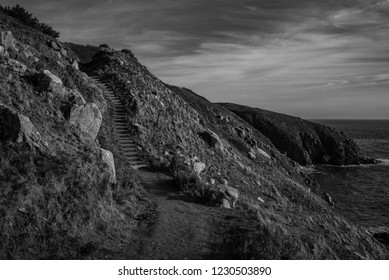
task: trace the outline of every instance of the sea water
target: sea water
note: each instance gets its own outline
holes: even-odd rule
[[[351,221],[362,226],[371,227],[389,227],[389,120],[314,120],[314,122],[328,125],[342,131],[348,136],[355,140],[361,149],[362,154],[374,158],[378,159],[383,163],[376,165],[367,165],[340,167],[324,165],[315,166],[311,174],[317,181],[320,185],[322,190],[329,193],[332,197],[335,203],[335,211],[337,211]]]

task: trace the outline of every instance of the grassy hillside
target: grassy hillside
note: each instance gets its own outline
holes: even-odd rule
[[[139,182],[136,171],[129,166],[119,149],[113,130],[112,105],[89,77],[74,66],[75,53],[65,45],[15,19],[0,12],[0,30],[12,32],[0,55],[0,250],[0,259],[118,259],[135,257],[133,250],[142,244],[134,244],[134,235],[145,239],[144,229],[159,212]],[[187,89],[166,85],[145,68],[129,50],[117,51],[103,45],[90,62],[83,67],[88,74],[99,75],[115,92],[125,105],[126,125],[131,131],[144,158],[155,169],[168,171],[175,180],[175,186],[195,210],[201,204],[211,207],[217,206],[211,190],[220,182],[238,191],[240,195],[235,209],[220,209],[223,217],[213,216],[211,222],[224,231],[222,239],[227,248],[215,248],[215,259],[219,250],[226,250],[231,258],[254,259],[377,259],[388,257],[386,249],[362,229],[335,215],[332,209],[322,197],[315,183],[309,180],[299,165],[280,152],[265,134],[223,107],[213,104]],[[116,169],[116,182],[101,154],[102,148],[113,152]],[[98,127],[97,139],[88,130]],[[84,121],[93,125],[83,126]]]
[[[16,19],[0,13],[0,31],[11,31],[17,51],[0,53],[0,102],[2,109],[0,116],[0,128],[1,132],[0,155],[0,259],[114,258],[122,256],[125,249],[120,243],[125,244],[131,235],[131,230],[137,226],[136,216],[151,205],[147,200],[134,174],[125,162],[121,159],[110,136],[109,110],[102,92],[92,83],[86,75],[71,66],[75,54],[65,47],[62,53],[52,48],[52,42],[60,43],[36,29],[32,29]],[[78,127],[70,123],[67,117],[67,111],[77,104],[72,98],[78,94],[88,102],[95,103],[104,116],[98,139],[100,143],[84,136]],[[39,134],[46,148],[31,141],[25,137],[17,140],[7,136],[10,132],[14,133],[18,128],[9,117],[9,111],[29,118],[33,127]],[[110,184],[106,166],[100,156],[100,146],[114,152],[118,177],[118,183],[114,185]],[[48,70],[62,80],[63,85],[53,88],[45,88],[41,79],[43,70]]]

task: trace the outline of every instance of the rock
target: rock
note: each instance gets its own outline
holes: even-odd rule
[[[61,48],[57,42],[55,41],[51,41],[50,46],[55,50],[59,51]]]
[[[262,198],[258,196],[257,200],[261,202],[261,203],[265,203],[265,202]]]
[[[43,152],[48,152],[48,143],[42,140],[42,137],[30,120],[27,116],[20,114],[13,109],[6,106],[0,104],[0,141],[10,141],[20,143],[24,141],[30,145],[37,148]]]
[[[195,162],[193,165],[193,170],[199,175],[201,174],[204,169],[205,171],[206,166],[205,163],[201,162]]]
[[[211,188],[212,197],[214,201],[215,204],[224,208],[234,208],[238,200],[239,196],[239,191],[234,188],[226,185],[218,184],[218,185],[209,187]]]
[[[8,31],[1,31],[0,34],[0,45],[4,46],[5,51],[10,51],[15,53],[19,52],[19,51],[15,45],[15,40],[12,34],[12,32]]]
[[[256,159],[256,155],[254,151],[252,149],[248,152],[248,156],[251,160],[255,160]]]
[[[55,75],[53,74],[48,70],[43,70],[39,75],[38,80],[39,86],[45,90],[49,89],[51,87],[59,85],[62,86],[63,84],[61,79]]]
[[[199,137],[203,140],[210,146],[213,148],[218,148],[222,149],[223,147],[223,145],[218,135],[212,131],[208,130],[207,131],[203,131],[205,132],[198,133]]]
[[[79,91],[77,90],[70,90],[69,93],[69,101],[74,104],[81,105],[85,105],[86,103],[85,99],[83,97]]]
[[[4,54],[6,50],[5,51],[5,47],[0,45],[0,55],[3,55]]]
[[[74,60],[72,64],[72,67],[76,69],[77,70],[79,70],[79,65],[77,61],[78,60]]]
[[[67,55],[67,51],[65,49],[61,48],[60,51],[61,55],[66,57]]]
[[[25,73],[27,69],[27,67],[22,63],[18,61],[13,59],[9,59],[7,63],[12,69],[14,71],[20,73]]]
[[[327,203],[331,206],[334,207],[335,205],[335,204],[332,199],[332,198],[329,193],[324,192],[323,194]]]
[[[72,108],[70,114],[69,122],[79,127],[83,133],[89,136],[94,140],[98,134],[102,121],[102,115],[96,104],[92,103],[88,103],[85,105],[77,105]]]
[[[62,80],[60,78],[53,74],[48,70],[43,70],[38,76],[37,81],[39,90],[44,91],[48,91],[53,92],[53,94],[61,98],[62,99],[67,99],[69,96],[69,92],[63,86]]]
[[[199,175],[205,170],[206,166],[206,164],[202,162],[195,156],[195,157],[190,158],[185,160],[184,163],[186,165],[192,169],[197,175]]]
[[[222,178],[218,180],[222,185],[228,185],[228,181],[224,178]]]
[[[210,184],[213,185],[216,183],[216,180],[212,178],[210,178],[209,181]]]
[[[107,166],[107,171],[109,174],[109,183],[112,184],[116,184],[117,181],[116,176],[116,171],[115,167],[114,158],[112,152],[104,149],[100,148],[100,154],[103,161]]]
[[[271,159],[270,155],[263,150],[259,148],[257,148],[258,153],[262,156],[270,160]]]

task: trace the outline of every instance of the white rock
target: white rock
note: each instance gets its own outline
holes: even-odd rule
[[[103,161],[103,162],[107,164],[107,170],[109,174],[109,183],[114,184],[117,182],[116,175],[116,171],[115,167],[114,158],[112,152],[104,149],[100,148],[101,157]]]

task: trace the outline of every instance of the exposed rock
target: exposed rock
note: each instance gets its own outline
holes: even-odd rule
[[[248,152],[248,156],[251,160],[255,160],[256,159],[256,155],[254,150],[252,149]]]
[[[14,59],[9,59],[7,63],[12,69],[14,71],[20,73],[25,73],[27,69],[27,67],[22,63]]]
[[[117,182],[116,177],[116,171],[115,167],[114,158],[112,152],[104,149],[100,148],[100,152],[103,162],[107,164],[107,170],[109,174],[109,182],[110,184],[114,184]]]
[[[331,206],[334,207],[335,205],[335,204],[332,199],[332,198],[329,193],[324,192],[323,194],[327,203]]]
[[[264,157],[270,160],[271,159],[270,155],[263,150],[259,148],[257,148],[258,153]]]
[[[225,185],[220,184],[209,187],[211,188],[212,196],[213,199],[215,204],[224,208],[234,208],[238,200],[239,196],[239,192],[235,188]]]
[[[102,121],[102,115],[95,103],[89,103],[85,105],[77,105],[72,108],[70,114],[69,122],[79,127],[83,133],[90,136],[94,140],[98,134]]]
[[[76,69],[77,70],[79,70],[79,65],[77,61],[78,60],[74,60],[72,64],[72,67]]]
[[[206,166],[206,164],[202,162],[196,157],[192,157],[192,158],[185,160],[184,164],[191,168],[197,175],[199,175],[205,170]]]
[[[42,140],[42,137],[30,120],[27,116],[18,113],[13,109],[8,107],[0,104],[0,137],[1,141],[11,141],[15,142],[20,143],[24,141],[30,145],[37,148],[43,152],[48,152],[48,143]]]
[[[39,74],[38,81],[39,85],[42,89],[47,90],[52,87],[61,86],[63,85],[62,81],[60,78],[53,74],[48,70],[44,70]]]
[[[304,165],[311,164],[320,164],[324,163],[337,165],[370,163],[377,163],[374,159],[367,158],[361,155],[358,147],[354,141],[348,138],[342,133],[327,126],[290,116],[256,108],[246,106],[227,103],[220,104],[246,121],[271,140],[274,145],[282,152],[285,152],[288,157],[297,162]],[[238,133],[242,133],[239,129]]]
[[[207,131],[203,131],[205,132],[198,133],[199,137],[203,140],[210,146],[213,148],[218,148],[222,149],[223,147],[223,145],[218,135],[212,131],[208,130]]]
[[[54,95],[59,97],[62,99],[66,99],[70,96],[68,92],[63,86],[62,80],[48,70],[43,70],[38,76],[37,80],[39,89],[42,91],[49,91],[54,93]]]
[[[0,34],[0,45],[4,46],[5,50],[5,51],[9,51],[17,53],[19,51],[15,45],[15,40],[12,34],[12,32],[8,31],[1,31]]]

